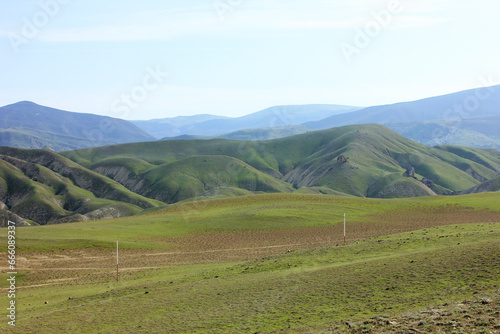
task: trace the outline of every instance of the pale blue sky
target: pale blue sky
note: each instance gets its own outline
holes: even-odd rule
[[[485,77],[493,84],[500,82],[499,1],[495,0],[384,0],[190,0],[96,1],[66,0],[14,1],[0,0],[0,105],[26,100],[66,110],[93,113],[131,119],[149,119],[206,113],[239,117],[274,105],[324,103],[366,106],[412,100],[482,86]],[[359,32],[367,29],[372,36],[367,41],[355,41]],[[349,59],[345,55],[346,45],[358,48]],[[153,80],[149,73],[156,70],[169,73]],[[384,13],[379,22],[373,13]]]

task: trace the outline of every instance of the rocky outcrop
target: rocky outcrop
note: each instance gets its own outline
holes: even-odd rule
[[[418,181],[418,179],[416,176],[416,171],[414,167],[409,167],[411,168],[406,168],[405,176],[416,180]],[[431,180],[424,177],[420,182],[429,188],[431,188],[434,186],[434,182]]]
[[[423,178],[421,181],[423,184],[430,188],[432,188],[434,184],[435,183],[431,180],[426,178]]]
[[[337,159],[337,164],[339,164],[348,163],[350,159],[349,157],[345,157],[344,155],[340,155]]]
[[[407,168],[406,171],[406,176],[416,179],[415,174],[415,168],[413,167],[409,168]]]

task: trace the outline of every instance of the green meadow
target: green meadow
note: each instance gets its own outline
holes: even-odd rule
[[[448,197],[443,196],[405,199],[375,199],[309,194],[270,194],[192,202],[183,202],[137,216],[101,221],[17,228],[17,319],[15,328],[8,326],[5,318],[0,325],[0,330],[15,333],[314,333],[377,332],[377,322],[369,319],[390,319],[455,303],[477,296],[495,296],[500,287],[500,193],[484,193],[472,195]],[[449,332],[450,328],[424,318],[419,332]],[[473,328],[493,332],[498,331],[498,321],[493,320]],[[116,240],[120,242],[120,281],[116,281]],[[455,330],[466,329],[470,321],[457,317]],[[343,243],[343,212],[347,213],[347,244]],[[397,332],[398,326],[384,322],[384,331]],[[0,288],[8,288],[4,273],[0,278]],[[0,308],[6,310],[8,298],[0,298]],[[6,241],[6,229],[1,229],[0,238]],[[490,297],[493,310],[498,300]],[[2,262],[6,263],[5,252],[2,248]]]

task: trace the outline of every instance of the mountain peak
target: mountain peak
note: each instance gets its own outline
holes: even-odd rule
[[[0,128],[4,135],[0,136],[0,146],[11,146],[31,148],[41,148],[48,146],[58,151],[122,143],[154,140],[156,139],[129,122],[123,120],[97,115],[71,112],[40,105],[30,101],[21,101],[14,104],[0,107]]]
[[[24,100],[26,101],[21,101],[7,105],[1,108],[14,107],[40,107],[40,105],[31,101],[30,101]]]
[[[14,105],[19,104],[35,105],[39,105],[36,103],[31,101],[25,100],[24,101],[20,101],[16,103],[14,103]]]

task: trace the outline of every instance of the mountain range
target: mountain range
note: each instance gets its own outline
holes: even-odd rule
[[[463,91],[451,94],[423,99],[415,101],[398,103],[387,105],[369,107],[354,112],[337,115],[332,116],[317,122],[309,122],[304,125],[316,130],[346,125],[371,123],[386,124],[397,122],[412,122],[432,120],[459,120],[490,116],[500,116],[500,85],[496,86],[486,87]]]
[[[288,106],[276,106],[247,115],[240,117],[233,118],[210,115],[201,115],[186,117],[179,117],[153,120],[149,121],[133,121],[137,126],[153,135],[159,139],[167,137],[176,137],[182,135],[205,136],[218,136],[246,129],[253,129],[283,127],[294,126],[311,121],[317,121],[333,115],[359,110],[359,107],[339,105],[292,105]]]
[[[325,129],[347,125],[375,123],[384,125],[404,136],[426,145],[431,146],[448,144],[500,149],[500,134],[497,130],[500,126],[500,86],[485,87],[414,101],[364,108],[344,106],[315,105],[274,107],[243,117],[233,119],[224,118],[210,119],[211,115],[205,115],[201,118],[194,117],[189,124],[187,118],[182,118],[185,122],[174,128],[168,128],[168,132],[161,132],[161,122],[172,122],[177,119],[170,119],[141,122],[133,122],[146,131],[153,130],[149,127],[156,127],[154,133],[158,138],[163,134],[169,134],[166,139],[201,139],[220,138],[246,140],[261,140],[278,138],[305,133],[309,131]],[[328,113],[332,114],[327,117],[321,117]]]
[[[29,102],[21,102],[0,108],[0,146],[11,146],[23,148],[38,148],[49,147],[56,151],[62,151],[124,143],[172,139],[202,139],[221,138],[239,140],[263,140],[287,137],[312,131],[347,125],[374,123],[382,124],[404,136],[426,145],[431,146],[447,144],[500,149],[500,135],[497,130],[500,126],[500,86],[490,86],[420,100],[365,108],[341,105],[316,105],[276,106],[241,117],[227,117],[212,115],[183,116],[145,121],[128,121],[95,115],[70,112],[45,107]]]
[[[420,179],[426,178],[434,181],[433,192],[439,194],[450,194],[467,189],[492,178],[499,172],[500,151],[465,148],[461,151],[450,152],[447,145],[431,148],[408,139],[381,125],[369,124],[368,125],[348,126],[319,131],[278,139],[263,141],[244,141],[219,139],[205,140],[176,140],[120,145],[109,147],[81,150],[62,153],[67,157],[88,168],[99,172],[120,182],[127,182],[138,177],[137,183],[150,174],[144,172],[157,167],[175,166],[185,159],[191,159],[198,156],[215,156],[235,158],[261,172],[292,185],[296,188],[306,187],[324,187],[351,195],[375,197],[380,196],[380,191],[374,188],[373,182],[386,178],[408,182],[404,176],[405,170],[412,167],[416,168],[416,176]],[[211,171],[217,173],[221,169],[202,164],[193,165],[207,173]],[[126,180],[116,179],[116,175],[124,175],[123,167],[134,173],[127,175]],[[349,158],[349,162],[338,164],[337,159],[340,155]],[[157,179],[148,179],[152,184],[142,182],[148,191]],[[206,188],[206,183],[200,182],[200,191]],[[417,188],[426,190],[419,182]],[[170,193],[178,194],[176,187]],[[391,197],[386,194],[381,197]],[[134,167],[127,167],[131,163]]]
[[[497,130],[500,126],[500,85],[485,87],[415,101],[370,107],[352,112],[339,115],[334,115],[320,121],[307,122],[301,125],[317,130],[346,125],[355,124],[375,123],[382,124],[407,137],[429,146],[449,144],[500,149],[500,134]]]
[[[500,149],[500,120],[500,116],[493,116],[479,117],[468,119],[442,120],[415,121],[391,123],[385,125],[404,136],[426,145],[431,146],[452,143],[455,145]]]
[[[500,190],[500,86],[493,86],[410,102],[364,108],[335,105],[313,105],[272,107],[246,116],[234,118],[206,115],[133,122],[108,117],[64,111],[25,101],[0,108],[0,226],[8,219],[21,224],[51,224],[135,215],[148,210],[155,210],[179,202],[210,198],[240,196],[266,192],[307,193],[384,198],[464,194]]]
[[[180,202],[210,198],[240,196],[266,192],[331,194],[383,198],[446,195],[474,192],[500,190],[500,152],[496,150],[444,145],[431,148],[408,139],[382,125],[369,124],[347,126],[312,132],[274,140],[248,141],[221,139],[199,140],[171,140],[123,144],[56,153],[48,150],[30,150],[0,146],[0,205],[3,219],[17,219],[28,224],[46,224],[126,216]]]

